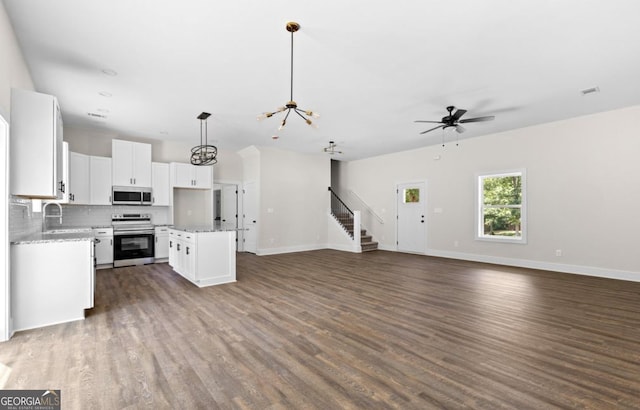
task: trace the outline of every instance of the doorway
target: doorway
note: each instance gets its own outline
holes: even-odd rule
[[[415,182],[413,183],[402,183],[397,185],[397,250],[401,252],[425,254],[426,250],[426,182]]]
[[[257,241],[258,237],[257,232],[258,222],[258,195],[256,182],[248,182],[244,184],[243,191],[243,217],[244,239],[244,251],[253,253],[257,253]]]
[[[241,209],[241,197],[238,193],[240,192],[240,185],[235,183],[215,183],[213,190],[213,208],[214,226],[216,229],[229,230],[236,230],[236,251],[243,251],[243,231],[241,225],[241,221],[239,218],[239,209]]]

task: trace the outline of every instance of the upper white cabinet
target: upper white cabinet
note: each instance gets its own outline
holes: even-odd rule
[[[152,162],[152,193],[153,197],[152,206],[169,206],[170,204],[169,196],[170,186],[170,177],[169,164],[165,163],[160,163]]]
[[[90,204],[90,162],[90,156],[73,152],[69,152],[69,204]]]
[[[111,205],[112,183],[112,159],[108,157],[90,156],[90,205]]]
[[[33,198],[54,199],[63,199],[63,194],[66,188],[63,179],[63,127],[61,114],[57,99],[53,96],[20,89],[12,89],[11,96],[11,126],[10,130],[11,178],[11,193],[15,195]]]
[[[171,173],[171,181],[173,187],[182,188],[207,189],[212,189],[213,179],[213,168],[209,166],[194,166],[189,164],[177,163],[170,163]]]
[[[112,142],[112,184],[115,186],[127,186],[148,187],[152,187],[151,145],[147,144],[113,139]]]

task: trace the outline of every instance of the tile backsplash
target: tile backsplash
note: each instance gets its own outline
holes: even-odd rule
[[[9,227],[10,241],[27,235],[49,229],[60,229],[111,225],[111,216],[115,213],[146,213],[152,215],[152,223],[158,225],[168,224],[169,218],[169,207],[116,206],[63,205],[62,206],[62,223],[56,218],[47,218],[45,227],[43,223],[42,212],[33,212],[32,200],[11,196],[10,201]],[[58,209],[50,204],[47,208],[47,215],[58,215]]]

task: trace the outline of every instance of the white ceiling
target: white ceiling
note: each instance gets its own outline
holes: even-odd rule
[[[184,141],[199,144],[199,112],[210,111],[209,136],[220,149],[236,150],[252,144],[317,154],[333,139],[344,153],[335,159],[354,159],[442,143],[442,130],[420,135],[431,124],[415,124],[414,119],[440,120],[448,104],[469,110],[465,117],[496,115],[495,121],[465,125],[467,132],[459,136],[468,138],[640,103],[640,0],[486,0],[326,1],[247,0],[225,1],[197,0],[165,1],[140,0],[3,0],[38,91],[58,96],[67,126],[101,130],[121,136]],[[290,34],[284,29],[286,21],[298,21],[302,29],[294,37],[294,98],[301,108],[320,112],[319,129],[310,128],[299,118],[290,118],[284,131],[276,131],[282,115],[256,122],[256,114],[283,106],[289,99]],[[602,92],[583,97],[580,90],[598,86]],[[451,128],[444,136],[448,143],[456,138]],[[93,119],[88,113],[106,115],[106,119]],[[117,71],[116,77],[103,74],[104,69]]]

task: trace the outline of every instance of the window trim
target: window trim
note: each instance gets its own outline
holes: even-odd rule
[[[478,173],[476,176],[476,192],[475,217],[475,239],[479,241],[520,244],[527,244],[527,185],[526,168],[519,169]],[[520,205],[521,215],[521,237],[495,236],[484,235],[484,223],[483,212],[484,208],[483,193],[483,179],[493,177],[507,177],[510,176],[521,176],[522,201]],[[515,208],[518,206],[510,206]]]

